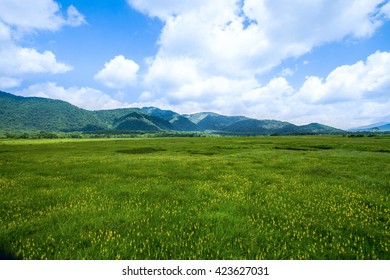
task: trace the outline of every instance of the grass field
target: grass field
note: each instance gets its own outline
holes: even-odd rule
[[[390,259],[390,138],[385,136],[354,138],[338,136],[296,137],[231,137],[142,139],[70,140],[0,140],[0,250],[21,259],[386,259]]]

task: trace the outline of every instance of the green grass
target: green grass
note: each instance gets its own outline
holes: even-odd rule
[[[386,259],[390,259],[390,201],[390,137],[355,137],[273,137],[195,138],[76,140],[0,140],[0,250],[22,259]]]

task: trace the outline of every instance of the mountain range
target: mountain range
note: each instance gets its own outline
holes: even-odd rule
[[[240,116],[226,116],[210,112],[183,115],[169,110],[164,110],[154,107],[134,108],[92,111],[79,108],[64,101],[45,98],[31,97],[23,97],[0,91],[0,132],[28,132],[39,131],[64,132],[130,131],[142,131],[146,132],[157,131],[202,132],[207,132],[228,135],[271,135],[276,134],[280,135],[301,134],[333,134],[342,133],[342,130],[316,123],[300,126],[295,125],[291,123],[274,120],[261,120]]]
[[[372,132],[376,131],[383,132],[389,132],[390,130],[390,123],[382,122],[378,123],[375,123],[359,127],[351,129],[348,131],[355,132]]]

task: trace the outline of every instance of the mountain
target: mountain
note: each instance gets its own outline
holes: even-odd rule
[[[388,124],[382,125],[378,127],[379,131],[390,131],[390,123],[386,123]]]
[[[359,127],[350,129],[349,131],[354,132],[365,132],[378,131],[383,132],[390,131],[390,123],[382,122],[378,123],[375,123]]]
[[[249,119],[246,119],[235,122],[222,130],[232,133],[237,133],[246,135],[249,134],[257,135],[280,134],[290,134],[294,133],[296,126],[290,123],[272,120],[263,120]]]
[[[104,123],[91,112],[77,107],[63,101],[44,98],[31,97],[27,98],[14,95],[0,91],[0,131],[83,131],[100,130],[106,127]]]
[[[109,129],[120,130],[130,130],[153,131],[161,131],[165,130],[178,131],[197,131],[197,126],[188,119],[181,115],[172,111],[159,109],[154,107],[145,107],[143,108],[134,108],[122,109],[104,110],[94,111],[97,117],[102,120]]]
[[[335,134],[343,131],[320,124],[310,124],[302,126],[297,126],[291,123],[274,120],[261,120],[253,119],[242,116],[226,116],[210,112],[203,112],[194,114],[182,115],[169,110],[163,110],[155,107],[131,108],[92,111],[81,109],[63,101],[44,98],[30,97],[21,97],[0,91],[0,132],[12,132],[16,131],[23,132],[43,131],[58,132],[67,132],[78,131],[82,132],[107,131],[175,131],[208,132],[227,135],[265,135],[278,134],[282,135],[295,134]]]
[[[189,119],[189,120],[197,125],[199,129],[204,131],[207,130],[219,130],[238,121],[243,120],[248,118],[241,116],[226,116],[211,112],[202,112],[193,114],[186,115],[182,115],[185,117]]]
[[[168,110],[162,110],[158,108],[152,107],[145,107],[141,109],[147,114],[154,117],[161,118],[167,121],[171,124],[171,128],[172,130],[181,131],[196,131],[198,130],[197,125],[187,118],[175,112]]]
[[[247,135],[281,135],[304,134],[335,134],[342,133],[343,131],[332,127],[316,123],[301,126],[297,126],[293,124],[287,122],[283,122],[274,120],[263,120],[250,119],[246,120],[239,121],[223,129],[223,130],[234,134]]]
[[[344,131],[333,127],[317,123],[312,123],[310,124],[297,127],[299,128],[299,132],[297,133],[304,134],[334,134],[343,133]]]
[[[146,116],[140,113],[132,112],[114,120],[113,127],[116,130],[128,130],[151,131],[157,131],[165,129],[166,130],[169,128],[164,125],[166,124],[164,120],[160,119],[153,120],[150,116]],[[162,126],[163,128],[159,127]]]
[[[237,122],[248,119],[249,118],[238,116],[225,116],[213,113],[208,113],[204,118],[197,123],[197,126],[199,130],[204,131],[218,131],[223,130],[227,127]]]

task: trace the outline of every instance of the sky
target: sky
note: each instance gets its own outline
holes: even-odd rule
[[[227,115],[242,115],[259,119],[273,119],[292,122],[299,125],[317,122],[344,129],[380,122],[390,122],[390,0],[382,0],[145,0],[0,0],[0,90],[27,97],[34,96],[59,99],[89,110],[153,106],[181,113],[190,113],[210,111]]]

